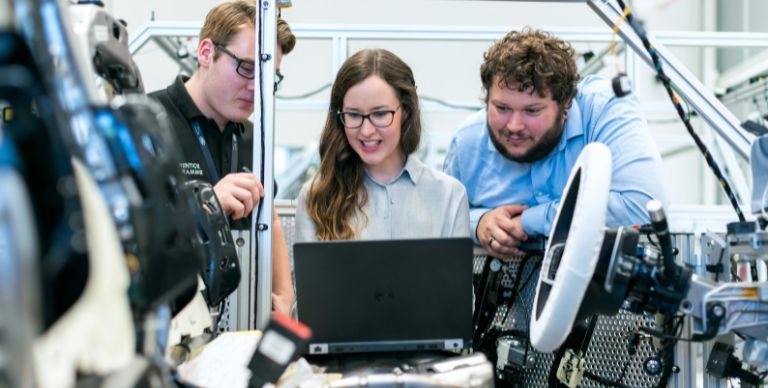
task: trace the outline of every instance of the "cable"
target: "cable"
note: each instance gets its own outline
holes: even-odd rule
[[[451,103],[441,99],[434,97],[423,95],[418,95],[421,100],[433,102],[452,109],[462,110],[477,111],[482,108],[477,106],[457,104]],[[276,95],[276,98],[280,100],[301,100],[318,94],[331,87],[332,87],[332,83],[327,83],[315,89],[305,93],[297,95],[292,95],[288,96],[284,95]]]
[[[745,223],[746,219],[731,187],[715,161],[706,146],[694,130],[680,103],[681,102],[672,88],[670,79],[665,73],[660,58],[651,44],[643,27],[639,25],[631,13],[632,12],[628,12],[627,17],[628,24],[641,40],[648,53],[651,58],[657,73],[657,78],[661,81],[665,88],[687,130],[702,153],[708,165],[715,175],[724,190],[740,221]],[[626,12],[630,8],[625,5],[624,0],[616,0],[620,7]]]
[[[718,272],[715,273],[715,282],[718,282],[719,280],[719,275],[722,271],[722,263],[724,256],[724,254],[726,249],[724,246],[721,250],[719,258],[717,265],[718,269]]]
[[[477,111],[481,109],[475,106],[467,105],[455,104],[433,97],[423,95],[419,95],[419,98],[426,101],[430,101],[449,108],[463,110]]]
[[[524,281],[520,284],[520,280],[524,274],[528,262],[530,262],[529,256],[524,256],[520,263],[511,289],[513,293],[511,298],[512,302],[508,303],[507,308],[499,324],[501,331],[492,325],[485,329],[485,333],[478,342],[477,349],[482,349],[486,344],[488,340],[494,343],[501,337],[510,335],[528,338],[528,333],[520,330],[508,330],[504,329],[507,325],[507,320],[515,303],[515,299],[519,300],[520,304],[524,310],[524,316],[530,320],[531,312],[521,294],[536,272],[538,267],[541,263],[541,260],[537,260]],[[526,348],[525,359],[527,359],[527,355],[530,344],[526,341]],[[530,324],[528,323],[524,326],[527,328]]]
[[[609,50],[611,54],[614,58],[614,63],[616,67],[616,73],[621,73],[622,72],[619,66],[618,61],[618,56],[616,50],[616,38],[620,25],[628,16],[631,10],[627,7],[619,18],[614,25],[612,29],[613,33],[612,32],[612,37],[609,46]]]
[[[264,185],[265,169],[265,136],[266,132],[265,123],[265,118],[266,108],[264,102],[264,69],[266,58],[264,51],[265,44],[263,30],[263,19],[264,7],[257,3],[258,10],[257,17],[258,35],[257,40],[259,43],[258,55],[259,65],[259,103],[260,115],[259,119],[260,141],[260,159],[259,178]],[[257,232],[262,230],[262,224],[259,223],[263,208],[263,201],[259,201],[255,217],[255,221],[257,230],[251,230],[252,243],[250,245],[249,260],[253,257],[252,263],[258,263],[258,256],[257,247],[258,243]],[[254,327],[259,327],[258,322],[254,322]],[[254,313],[254,321],[258,318]],[[258,271],[258,265],[256,265],[256,271]],[[255,277],[258,279],[258,272]]]
[[[326,89],[330,88],[332,85],[330,82],[316,89],[303,94],[291,96],[277,95],[274,97],[281,100],[297,100],[307,98],[312,96],[318,94]]]
[[[661,360],[662,366],[662,373],[656,387],[659,388],[666,387],[673,369],[674,357],[674,348],[677,342],[675,339],[661,339],[661,348],[655,355]],[[666,315],[662,324],[664,332],[670,332],[678,337],[682,330],[683,317],[681,317]]]
[[[649,243],[655,248],[660,249],[660,246],[658,242],[653,240],[652,236],[653,236],[651,232],[646,232],[646,237]]]
[[[625,362],[621,372],[619,378],[615,380],[610,380],[604,377],[595,374],[587,370],[584,371],[583,375],[588,378],[592,380],[607,386],[613,387],[626,388],[630,387],[622,383],[623,378],[626,376],[626,373],[631,362],[631,358]]]
[[[482,349],[486,342],[486,340],[491,339],[492,335],[496,330],[491,322],[486,329],[485,335],[481,337],[478,346],[477,344],[478,349]],[[511,288],[513,290],[510,292],[514,292],[517,287],[519,280],[523,273],[524,267],[527,261],[527,260],[520,262],[513,284]],[[514,303],[510,303],[506,305],[506,309],[504,317],[501,319],[500,324],[502,328],[506,325],[506,321],[512,309]],[[499,335],[494,335],[492,339],[495,342],[499,337]],[[494,318],[498,313],[498,304],[494,313]],[[510,299],[514,300],[514,294]],[[504,271],[505,269],[500,270]]]
[[[543,260],[541,259],[536,262],[534,267],[529,274],[527,278],[523,283],[518,289],[517,296],[521,304],[525,310],[526,314],[525,316],[528,318],[527,326],[530,326],[530,318],[532,314],[531,310],[528,307],[527,303],[523,300],[522,295],[522,291],[524,291],[527,285],[532,278],[534,274],[539,273],[539,268],[541,265]]]

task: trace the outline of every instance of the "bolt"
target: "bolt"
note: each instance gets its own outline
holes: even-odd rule
[[[646,372],[650,375],[654,376],[660,374],[661,372],[662,366],[661,362],[657,358],[651,357],[647,359],[646,359],[644,363],[644,368]]]
[[[690,312],[693,310],[693,306],[691,302],[687,300],[684,300],[681,304],[681,311],[684,312]]]

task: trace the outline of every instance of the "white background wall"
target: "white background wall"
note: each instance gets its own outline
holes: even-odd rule
[[[294,0],[292,7],[281,12],[291,25],[339,25],[436,26],[477,27],[498,26],[505,30],[528,25],[546,29],[596,29],[611,30],[585,4],[573,3],[505,1],[405,0],[378,1],[370,0]],[[364,47],[380,47],[391,49],[413,67],[420,94],[457,103],[478,103],[481,96],[479,69],[483,53],[492,42],[358,41],[349,42],[350,53]],[[636,91],[642,102],[654,134],[665,157],[665,177],[669,200],[673,203],[723,203],[723,197],[698,153],[693,149],[671,152],[694,144],[689,139],[682,124],[678,121],[664,91],[658,86],[649,70],[643,69]],[[739,15],[750,15],[744,10],[730,12],[728,21],[721,21],[702,10],[720,10],[743,1],[687,0],[644,0],[635,2],[635,12],[645,20],[650,31],[699,31],[709,28],[726,28],[740,23]],[[330,40],[300,39],[294,52],[284,59],[281,71],[286,77],[279,95],[289,96],[300,95],[332,82],[333,72]],[[169,0],[107,1],[107,9],[117,17],[125,19],[131,32],[151,18],[167,21],[202,21],[209,8],[219,1],[192,0],[181,3]],[[317,139],[325,116],[323,103],[327,103],[329,93],[327,89],[311,99],[319,104],[310,109],[287,109],[285,101],[279,101],[276,119],[276,142],[278,146],[300,147]],[[135,57],[149,91],[165,87],[179,70],[169,57],[151,44],[144,47]],[[424,124],[430,141],[445,142],[456,125],[471,112],[464,110],[425,111]],[[704,74],[713,80],[712,69],[703,73],[702,48],[672,48],[672,52],[699,78]],[[607,45],[574,42],[576,49],[599,51]],[[752,2],[746,0],[741,6],[749,11]],[[730,65],[721,59],[716,59],[721,68]],[[614,71],[609,67],[605,71],[610,77]],[[192,51],[196,44],[195,40],[189,42]]]

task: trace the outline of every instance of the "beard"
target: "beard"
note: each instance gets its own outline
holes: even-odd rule
[[[559,142],[563,132],[565,123],[563,119],[564,113],[564,108],[560,108],[554,123],[537,142],[532,145],[524,154],[517,156],[512,155],[503,143],[497,137],[497,133],[487,123],[487,128],[492,143],[499,153],[508,159],[520,163],[531,163],[543,159],[552,152]],[[508,130],[501,129],[502,136],[508,135]]]

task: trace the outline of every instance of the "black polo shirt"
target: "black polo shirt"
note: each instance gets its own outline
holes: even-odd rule
[[[190,77],[180,76],[168,87],[148,95],[160,102],[166,109],[171,126],[171,132],[181,150],[180,171],[189,180],[203,180],[215,185],[202,146],[197,137],[191,123],[197,123],[203,135],[215,169],[219,179],[232,172],[243,172],[247,169],[252,171],[253,131],[253,124],[249,121],[238,123],[228,123],[222,132],[214,120],[206,117],[195,104],[186,89],[184,84]],[[233,229],[247,229],[251,226],[249,220],[240,220],[233,223],[230,219],[230,224]],[[237,168],[233,170],[233,133],[237,144]]]

